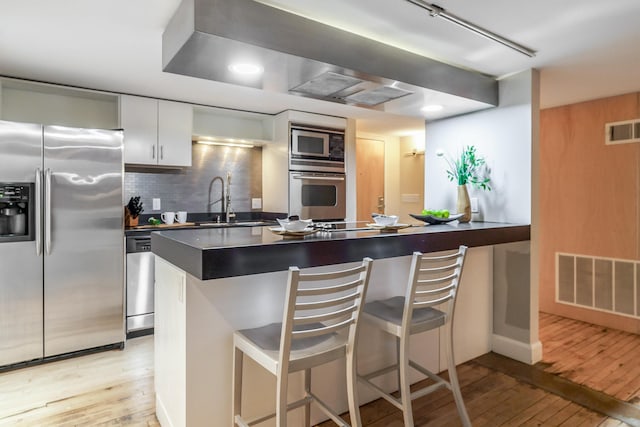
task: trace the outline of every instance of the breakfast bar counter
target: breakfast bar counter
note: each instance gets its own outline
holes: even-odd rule
[[[156,254],[155,273],[155,372],[156,414],[162,426],[231,426],[232,341],[233,331],[282,321],[288,267],[294,265],[314,271],[325,271],[340,267],[354,266],[366,256],[374,259],[366,301],[403,294],[407,283],[411,255],[414,251],[437,252],[456,248],[462,244],[469,246],[458,297],[454,333],[457,364],[493,350],[495,321],[494,286],[494,266],[500,246],[521,245],[528,252],[530,225],[473,222],[466,224],[453,223],[413,226],[389,233],[371,229],[319,231],[299,239],[286,239],[264,227],[250,227],[165,230],[151,233],[152,251]],[[274,411],[275,406],[275,378],[245,359],[243,412],[249,417]],[[358,344],[358,370],[363,373],[370,372],[394,360],[394,347],[384,336],[364,323]],[[338,411],[346,410],[346,388],[344,382],[344,362],[334,362],[313,371],[313,388],[323,400]],[[411,357],[436,373],[446,369],[446,361],[439,356],[443,341],[437,330],[418,335],[412,342]],[[292,401],[303,393],[303,378],[295,374],[290,377],[289,393]],[[289,425],[302,425],[301,411],[291,411]],[[390,391],[396,388],[394,376],[382,380],[381,387]],[[367,390],[360,389],[361,405],[376,397]],[[312,405],[312,423],[322,421],[323,417]],[[411,381],[422,379],[415,374]]]
[[[287,239],[273,233],[266,227],[256,227],[161,231],[152,233],[152,249],[154,253],[201,280],[205,280],[286,270],[291,264],[303,268],[359,261],[366,256],[376,259],[411,255],[414,251],[433,252],[454,249],[463,244],[470,247],[484,246],[530,240],[530,225],[482,222],[460,223],[456,222],[437,225],[416,225],[393,232],[382,232],[376,229],[345,231],[337,230],[317,232],[300,239]]]

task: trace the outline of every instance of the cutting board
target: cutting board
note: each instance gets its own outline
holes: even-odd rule
[[[193,226],[197,225],[193,222],[186,222],[184,223],[163,224],[155,225],[151,225],[151,224],[132,227],[130,228],[133,229],[144,229],[169,228],[182,227],[189,226]]]

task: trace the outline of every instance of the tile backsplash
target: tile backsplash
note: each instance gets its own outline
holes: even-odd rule
[[[225,191],[227,173],[232,172],[231,191],[232,208],[237,212],[251,212],[251,198],[262,198],[262,151],[261,147],[247,148],[193,144],[192,149],[192,167],[182,169],[159,169],[128,166],[125,168],[123,205],[127,203],[131,197],[139,195],[143,203],[145,215],[169,211],[183,210],[192,213],[218,213],[222,212],[220,181],[212,182],[215,177],[222,177],[225,183]],[[155,197],[161,199],[161,210],[153,210],[152,201]]]

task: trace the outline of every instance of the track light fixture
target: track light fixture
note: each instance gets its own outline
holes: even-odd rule
[[[437,5],[426,2],[422,0],[406,0],[409,2],[419,7],[428,11],[430,16],[435,17],[439,17],[456,24],[464,28],[484,37],[497,42],[530,57],[535,57],[536,51],[512,41],[463,19],[456,16],[448,12],[443,8]]]

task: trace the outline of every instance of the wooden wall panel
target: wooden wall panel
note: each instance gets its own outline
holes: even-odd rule
[[[640,333],[640,321],[610,314],[593,312],[555,303],[555,253],[559,252],[627,259],[640,259],[640,213],[639,209],[640,189],[640,144],[604,145],[604,123],[640,118],[639,93],[625,95],[542,110],[540,118],[540,310]]]

